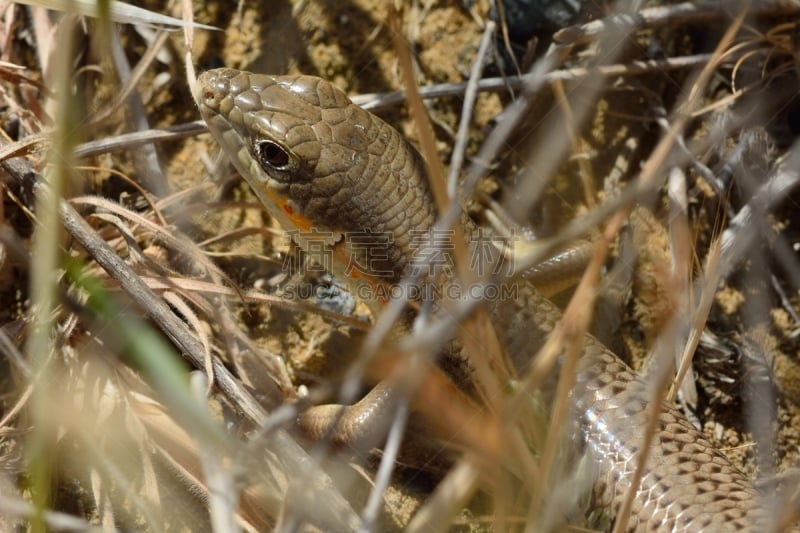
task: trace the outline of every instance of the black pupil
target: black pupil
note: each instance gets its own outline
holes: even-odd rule
[[[275,143],[270,141],[264,141],[259,144],[258,149],[261,163],[276,168],[281,168],[285,166],[289,163],[289,155],[284,149]]]

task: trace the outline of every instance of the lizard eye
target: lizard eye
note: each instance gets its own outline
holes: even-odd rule
[[[262,167],[266,169],[268,167],[278,170],[288,170],[291,161],[291,157],[288,151],[274,141],[266,140],[255,143],[255,151],[259,162]]]

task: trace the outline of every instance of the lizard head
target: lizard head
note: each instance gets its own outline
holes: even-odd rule
[[[277,76],[256,74],[230,69],[216,69],[200,74],[197,84],[198,106],[211,132],[272,216],[287,230],[331,232],[331,244],[348,234],[370,232],[386,235],[386,257],[379,266],[387,279],[398,279],[412,257],[410,231],[429,231],[435,219],[435,210],[423,162],[416,150],[405,141],[399,133],[377,117],[354,104],[345,93],[327,81],[311,76]]]

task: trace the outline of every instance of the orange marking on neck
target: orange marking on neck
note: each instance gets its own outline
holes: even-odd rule
[[[283,211],[290,219],[297,229],[304,231],[310,230],[313,226],[313,222],[308,218],[298,214],[295,214],[295,210],[289,203],[290,200],[277,194],[268,187],[264,187],[264,191],[271,201]],[[292,228],[284,228],[288,230]]]
[[[346,277],[351,277],[355,284],[354,293],[358,295],[357,286],[367,286],[374,300],[381,308],[389,302],[390,286],[378,277],[370,275],[357,269],[351,269],[349,273],[345,274],[345,270],[351,258],[347,255],[344,240],[334,244],[331,248],[333,253],[334,269]],[[279,195],[267,187],[264,187],[264,191],[271,202],[285,213],[297,229],[301,231],[310,231],[314,226],[313,222],[308,218],[296,213],[294,208],[290,204],[289,199]]]

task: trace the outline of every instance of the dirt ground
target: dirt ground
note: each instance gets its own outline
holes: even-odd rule
[[[716,287],[708,319],[680,404],[712,443],[771,494],[778,485],[790,496],[796,486],[791,475],[800,457],[800,354],[796,265],[800,218],[794,193],[778,204],[768,221],[773,241],[764,236]],[[389,2],[378,0],[241,2],[240,6],[212,1],[195,5],[195,21],[219,27],[220,31],[196,30],[193,62],[198,71],[221,66],[273,74],[306,73],[326,78],[351,95],[392,92],[404,86],[389,26]],[[675,241],[675,217],[663,189],[640,196],[605,265],[607,284],[602,285],[600,316],[593,332],[642,373],[671,318],[685,312],[670,270],[676,255],[685,259],[690,283],[702,278],[713,241],[753,194],[753,185],[734,184],[721,193],[706,182],[700,165],[685,165],[688,211],[686,241]],[[555,176],[545,188],[543,200],[523,214],[523,224],[542,237],[556,236],[563,227],[619,193],[620,188],[639,174],[664,132],[658,121],[685,101],[695,69],[678,69],[637,77],[607,77],[602,97],[591,100],[581,130],[552,171]],[[167,206],[172,224],[200,244],[241,292],[256,289],[275,295],[286,280],[281,267],[292,252],[276,225],[257,207],[255,198],[224,161],[210,135],[202,134],[157,144],[166,187],[159,193],[190,191]],[[782,17],[754,20],[735,41],[752,47],[753,55],[739,64],[724,62],[703,91],[703,105],[717,108],[694,118],[686,129],[688,142],[703,138],[725,121],[745,116],[750,123],[706,148],[696,159],[718,174],[743,142],[764,143],[733,164],[731,181],[740,175],[764,175],[794,141],[796,102],[788,95],[799,77],[781,39],[795,28],[781,29]],[[259,351],[260,367],[248,367],[229,353],[250,388],[265,397],[275,393],[258,391],[259,383],[278,390],[283,400],[295,400],[322,386],[338,383],[357,355],[366,330],[367,308],[357,302],[350,323],[332,320],[326,315],[282,304],[242,303],[233,297],[224,306]],[[488,2],[420,1],[399,2],[402,32],[411,46],[418,86],[465,81],[472,67],[488,13]],[[486,198],[510,206],[525,176],[544,167],[531,155],[555,133],[547,121],[564,105],[556,89],[539,98],[480,185],[484,200],[471,200],[470,208],[477,216]],[[180,65],[184,47],[178,31],[168,39],[169,59],[153,63],[140,82],[150,127],[166,127],[199,119]],[[623,64],[636,59],[674,57],[711,52],[725,30],[725,23],[670,24],[640,32],[613,61]],[[106,170],[88,171],[86,190],[125,204],[133,193],[107,170],[115,169],[135,177],[137,165],[129,153],[114,153],[85,161]],[[413,483],[399,478],[386,491],[388,522],[396,528],[406,524],[435,486],[436,475],[423,474]],[[463,95],[426,100],[436,136],[436,148],[446,166],[451,160]],[[469,128],[468,163],[512,99],[506,93],[480,93]],[[26,273],[16,270],[1,279],[8,323],[27,313]],[[478,531],[491,526],[491,511],[480,493],[450,526]],[[416,143],[419,131],[402,104],[381,110],[379,115]],[[142,56],[146,46],[141,35],[125,28],[122,42],[131,62]],[[145,257],[173,264],[178,254],[154,240],[143,243]],[[560,68],[577,68],[592,56],[590,45],[576,47]],[[565,85],[563,98],[580,113],[584,85]],[[220,346],[241,341],[218,333],[223,327],[207,317],[205,327]],[[94,139],[127,131],[119,119],[90,132]],[[355,502],[367,498],[370,462],[353,491]],[[23,217],[11,224],[19,235],[30,236],[30,223]],[[749,88],[744,96],[731,99],[732,81]],[[493,56],[485,72],[495,77],[501,68]],[[162,2],[144,2],[149,9],[168,12]],[[545,49],[550,33],[540,32],[538,49]],[[98,90],[97,106],[115,97]],[[80,514],[80,505],[68,506],[62,498],[62,507]],[[559,304],[567,303],[570,292],[557,298]],[[755,132],[749,142],[741,131]],[[687,306],[699,305],[699,293]],[[676,251],[675,242],[689,245]]]

